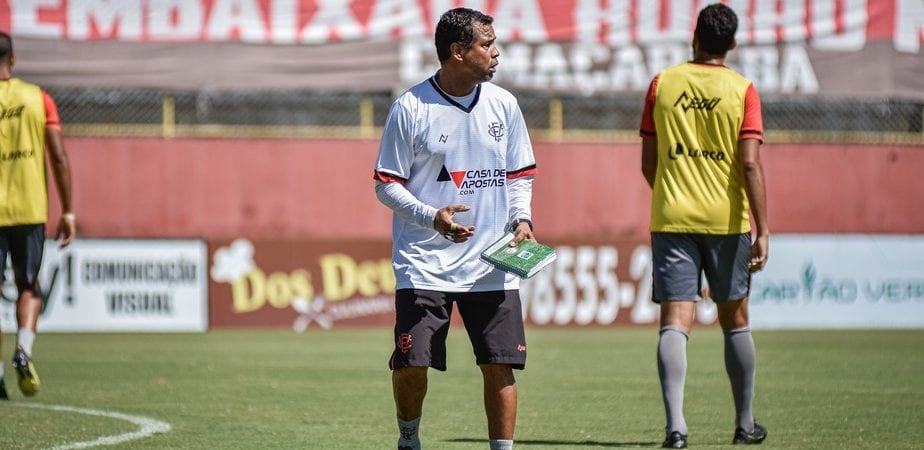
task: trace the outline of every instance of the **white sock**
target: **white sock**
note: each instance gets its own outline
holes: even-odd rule
[[[418,432],[420,417],[408,421],[404,421],[399,417],[397,419],[399,431],[398,447],[408,447],[412,450],[420,450],[421,447]]]
[[[30,359],[32,355],[32,349],[35,338],[35,331],[23,328],[19,328],[17,335],[17,345],[21,347],[28,357],[29,355]]]
[[[0,363],[0,380],[3,380],[4,376],[4,366],[1,360]]]
[[[513,440],[492,439],[488,441],[490,445],[490,450],[513,450]]]

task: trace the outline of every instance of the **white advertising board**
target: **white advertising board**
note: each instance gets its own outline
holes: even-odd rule
[[[750,319],[753,328],[924,328],[924,236],[894,235],[771,235],[770,259],[764,270],[753,277],[751,294]]]
[[[38,323],[39,332],[201,332],[207,330],[207,245],[202,240],[143,240],[79,239],[64,249],[59,249],[57,241],[47,240],[40,282],[45,295],[46,304]],[[12,280],[12,271],[8,260],[0,307],[0,325],[5,332],[14,332],[16,328],[15,315],[16,290]]]
[[[754,329],[794,328],[924,328],[924,235],[811,235],[779,234],[771,236],[769,261],[765,269],[753,276],[750,300],[750,322]],[[658,325],[660,307],[651,301],[652,260],[650,247],[645,240],[610,243],[555,244],[559,258],[547,269],[521,284],[524,319],[533,326],[593,326]],[[696,321],[701,324],[717,324],[717,307],[711,300],[697,303]]]

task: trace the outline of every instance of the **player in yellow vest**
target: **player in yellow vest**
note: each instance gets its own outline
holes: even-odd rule
[[[61,139],[59,115],[53,99],[39,87],[12,77],[12,68],[15,61],[10,34],[0,32],[0,283],[3,279],[8,253],[11,260],[18,294],[16,312],[18,327],[16,348],[12,360],[12,365],[17,374],[20,389],[25,396],[33,396],[41,384],[31,357],[37,322],[42,306],[38,276],[42,260],[48,210],[46,163],[46,149],[58,191],[62,212],[56,234],[62,237],[61,247],[71,244],[76,232],[76,224],[71,201],[71,179],[68,158]],[[3,380],[3,365],[0,363],[0,400],[8,397]]]
[[[724,65],[727,52],[735,47],[737,16],[724,4],[712,4],[700,11],[693,40],[694,60],[666,69],[653,79],[648,92],[640,130],[642,137],[642,172],[652,189],[651,224],[653,267],[653,300],[661,305],[658,366],[667,421],[664,448],[686,448],[688,432],[682,409],[686,371],[686,345],[695,317],[695,302],[701,299],[703,273],[708,282],[710,295],[717,305],[720,323],[725,335],[725,362],[737,411],[733,444],[760,444],[767,436],[766,428],[755,422],[751,411],[756,353],[748,322],[748,299],[751,272],[761,270],[768,256],[768,231],[763,170],[758,156],[763,132],[759,95],[750,81]],[[752,242],[750,221],[753,217],[756,228]]]

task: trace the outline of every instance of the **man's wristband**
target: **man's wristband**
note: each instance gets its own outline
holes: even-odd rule
[[[520,223],[524,223],[528,224],[530,231],[533,231],[533,225],[531,221],[531,220],[524,218],[520,218],[513,222],[514,223],[510,226],[512,230],[516,230],[516,229]]]
[[[68,213],[63,213],[61,217],[64,219],[71,221],[75,221],[76,219],[76,217],[74,213],[72,212],[66,212]]]

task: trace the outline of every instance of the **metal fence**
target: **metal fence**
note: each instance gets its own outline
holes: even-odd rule
[[[334,92],[299,90],[247,91],[208,90],[176,92],[146,89],[48,88],[58,105],[67,136],[99,136],[285,138],[298,137],[375,139],[379,135],[394,95],[389,92]],[[875,99],[768,96],[761,99],[768,142],[883,143],[924,144],[924,101],[898,98]],[[515,92],[534,140],[637,142],[639,120],[643,104],[643,94],[599,95],[595,96],[561,95],[542,92]]]

